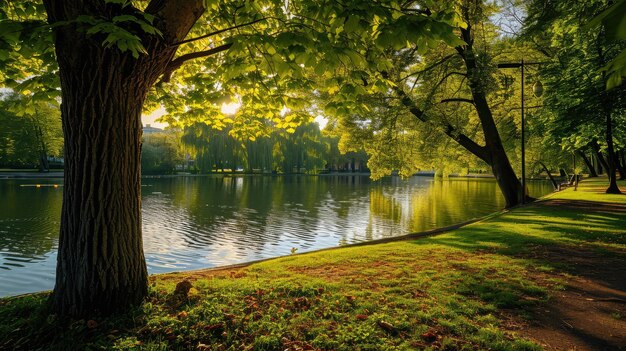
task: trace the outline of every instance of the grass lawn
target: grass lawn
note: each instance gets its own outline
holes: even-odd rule
[[[4,168],[0,168],[0,173],[3,172],[39,172],[39,170],[37,169],[16,169]]]
[[[620,295],[626,263],[626,196],[606,195],[600,192],[606,180],[585,180],[576,191],[569,189],[541,201],[438,236],[414,240],[346,248],[289,256],[235,269],[210,270],[152,276],[150,297],[143,305],[125,314],[106,318],[95,316],[87,320],[62,320],[45,312],[46,293],[0,300],[0,349],[177,350],[405,350],[416,349],[439,350],[539,350],[559,347],[544,340],[552,333],[567,333],[549,323],[560,318],[575,331],[584,331],[591,339],[572,332],[572,345],[598,347],[626,344],[618,330],[626,330],[626,317]],[[593,283],[612,290],[585,303],[601,303],[603,314],[592,318],[599,329],[585,329],[585,321],[554,314],[565,301],[571,301],[575,287],[580,295],[596,293]],[[174,293],[176,285],[183,291],[185,279],[192,284],[188,293]],[[576,306],[583,309],[583,316],[592,316],[590,310],[582,300]]]

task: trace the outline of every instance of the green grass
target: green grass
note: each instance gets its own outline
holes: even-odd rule
[[[0,172],[39,172],[39,170],[37,169],[14,169],[4,168],[0,168]]]
[[[517,335],[512,325],[531,317],[531,309],[548,302],[552,292],[563,288],[568,272],[562,264],[548,260],[542,253],[553,247],[588,248],[607,255],[622,255],[626,246],[626,214],[582,210],[571,206],[546,206],[539,203],[511,211],[439,236],[424,239],[339,249],[285,257],[231,270],[169,274],[152,277],[150,298],[143,305],[125,314],[104,318],[95,316],[90,320],[62,320],[45,312],[45,294],[0,300],[0,348],[28,349],[147,350],[397,350],[417,349],[438,350],[540,350],[538,345]],[[626,205],[626,196],[610,196],[595,192],[599,181],[585,181],[575,193],[571,188],[549,198],[605,202]],[[173,296],[175,284],[188,278],[193,284],[188,301],[183,303]]]

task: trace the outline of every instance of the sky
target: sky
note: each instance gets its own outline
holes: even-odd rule
[[[157,119],[162,116],[166,113],[165,108],[161,107],[152,113],[148,115],[142,115],[142,122],[145,127],[148,123],[152,127],[164,129],[167,125],[167,123],[164,123],[156,122],[156,118]]]

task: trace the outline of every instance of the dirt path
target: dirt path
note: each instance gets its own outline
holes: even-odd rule
[[[538,259],[560,264],[563,268],[563,276],[566,283],[565,290],[555,293],[547,304],[536,308],[533,312],[533,321],[525,324],[517,333],[535,340],[549,350],[626,350],[626,256],[624,252],[601,253],[589,247],[560,246],[539,248],[534,253]],[[542,204],[548,206],[565,206],[589,213],[605,213],[623,216],[626,212],[626,206],[583,201],[550,200]]]

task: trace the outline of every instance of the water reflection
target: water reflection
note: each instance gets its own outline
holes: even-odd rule
[[[498,210],[505,204],[493,180],[473,179],[437,180],[425,177],[414,177],[406,181],[394,177],[374,182],[363,176],[298,176],[288,177],[256,176],[252,177],[203,177],[144,179],[142,188],[144,245],[149,271],[154,273],[214,266],[288,254],[294,247],[300,252],[347,243],[399,235],[453,224]],[[33,180],[1,180],[0,189],[0,296],[46,289],[53,287],[62,189],[50,187],[23,187]],[[530,182],[532,195],[539,196],[550,191],[550,185],[543,182]],[[54,184],[60,180],[40,181],[36,183]]]

